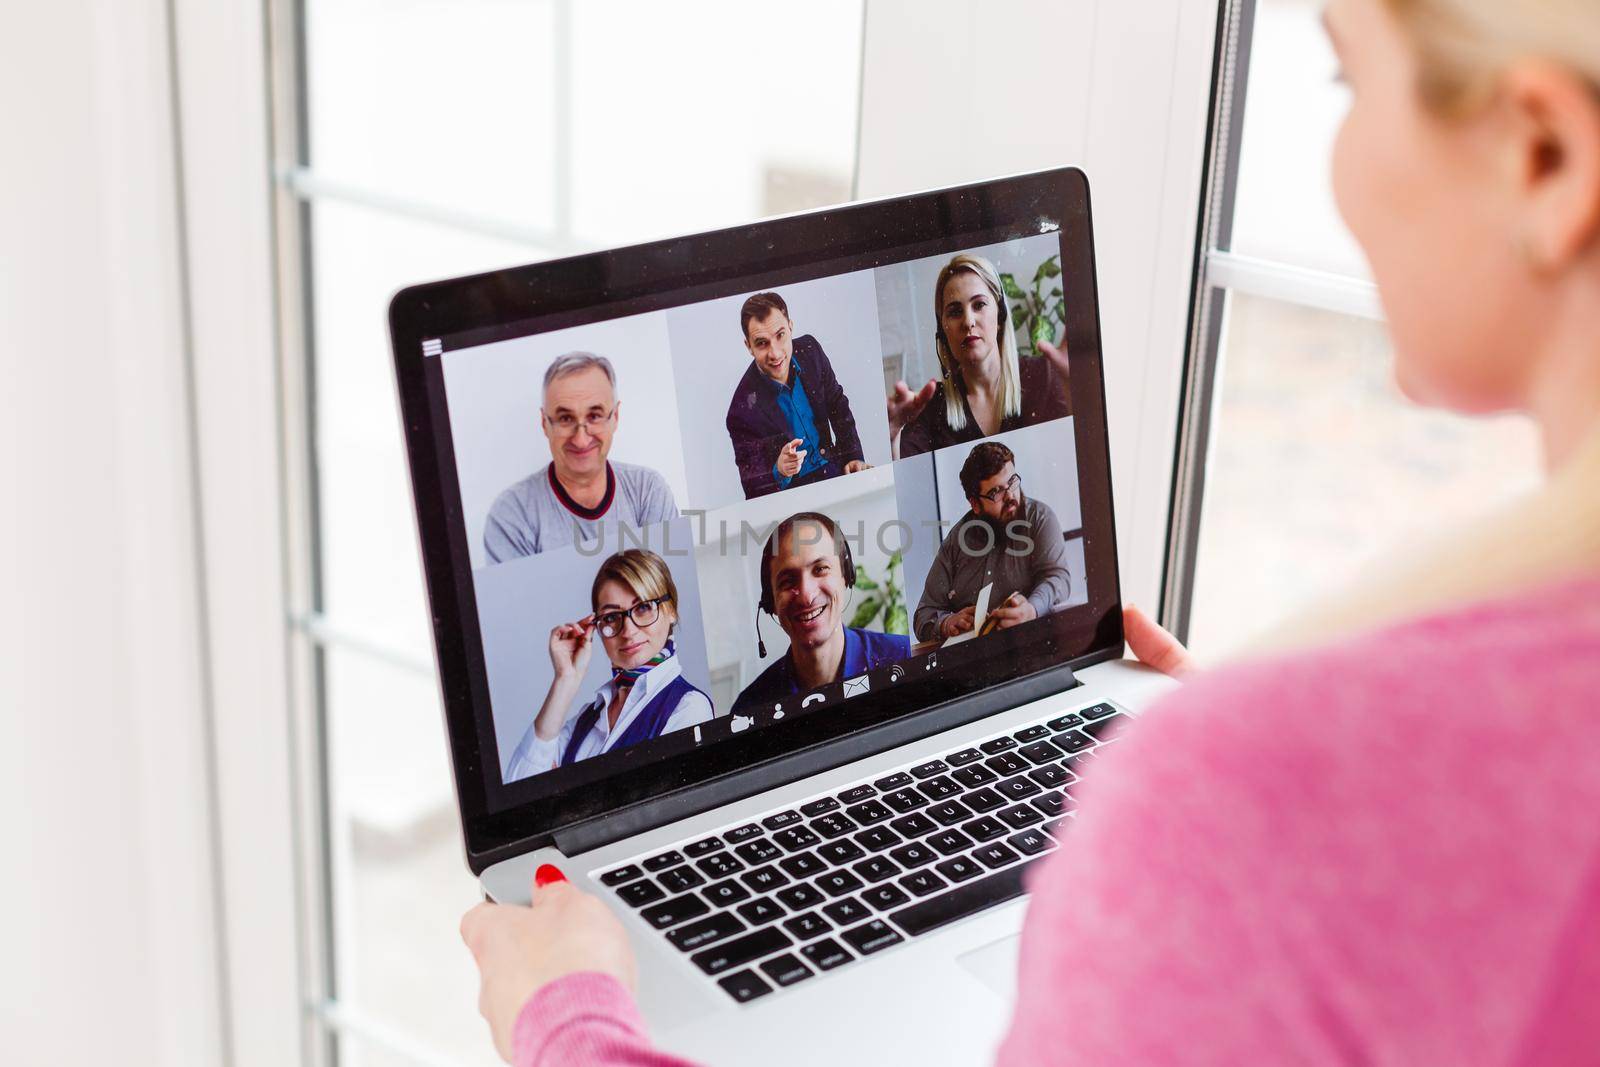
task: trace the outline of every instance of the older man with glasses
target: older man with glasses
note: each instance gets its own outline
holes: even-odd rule
[[[484,531],[484,546],[489,561],[496,563],[603,536],[603,524],[622,523],[636,528],[677,518],[679,510],[665,477],[653,469],[624,463],[612,464],[607,458],[621,417],[615,373],[607,358],[583,351],[560,355],[546,371],[543,382],[541,424],[550,446],[551,464],[504,490],[490,507]]]
[[[1044,616],[1069,599],[1070,587],[1066,548],[1059,521],[1047,504],[1026,497],[1012,451],[1003,442],[985,441],[972,448],[960,471],[960,482],[971,507],[945,537],[930,569],[914,617],[914,629],[920,641],[946,639],[971,631],[975,625],[1003,629]],[[988,617],[982,621],[974,617],[983,587],[990,586]]]

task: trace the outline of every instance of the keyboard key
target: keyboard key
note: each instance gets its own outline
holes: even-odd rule
[[[925,865],[937,859],[937,854],[925,845],[918,843],[911,843],[890,851],[889,855],[904,868],[911,869]]]
[[[894,813],[883,804],[875,800],[870,800],[846,809],[847,814],[858,823],[864,826],[869,826],[888,819],[892,817]]]
[[[1017,801],[1039,794],[1042,789],[1027,776],[1023,775],[1009,778],[1004,780],[995,787],[996,791],[1010,800]]]
[[[1021,832],[1007,839],[1007,843],[1024,856],[1032,856],[1048,850],[1054,846],[1047,835],[1040,829],[1036,828]]]
[[[1092,738],[1078,730],[1074,730],[1066,733],[1057,735],[1051,739],[1053,743],[1067,753],[1077,753],[1090,746],[1094,743]]]
[[[864,848],[874,852],[881,851],[901,843],[902,838],[887,827],[874,827],[855,835],[855,841]]]
[[[740,876],[740,880],[752,890],[759,893],[765,893],[789,884],[790,879],[773,866],[769,865],[745,873]]]
[[[1026,746],[1020,750],[1019,754],[1037,766],[1051,763],[1061,758],[1064,753],[1049,741],[1037,741]]]
[[[684,857],[680,852],[674,850],[648,858],[642,862],[645,870],[654,873],[684,862]]]
[[[979,862],[992,869],[1001,867],[1018,859],[1018,854],[1004,844],[998,843],[993,843],[978,849],[973,855]]]
[[[910,789],[901,789],[883,795],[881,801],[898,813],[905,813],[927,804],[928,800],[920,793]]]
[[[805,879],[826,869],[827,865],[813,853],[803,853],[786,857],[778,862],[779,866],[795,879]]]
[[[814,819],[809,823],[810,828],[822,837],[828,839],[833,839],[856,829],[857,825],[854,821],[843,814],[835,812],[824,815]]]
[[[731,879],[713,883],[700,892],[711,905],[720,907],[727,906],[748,899],[751,895],[747,889]]]
[[[636,908],[663,899],[666,895],[663,889],[647,878],[620,886],[616,891],[617,896],[631,906]]]
[[[939,776],[923,782],[916,788],[932,801],[937,802],[960,793],[963,789],[947,776]]]
[[[1005,798],[990,788],[984,787],[965,794],[961,798],[967,807],[980,814],[994,810],[1006,804]]]
[[[840,802],[832,797],[824,797],[801,806],[799,810],[802,815],[808,818],[813,818],[828,812],[837,810],[840,806]]]
[[[880,791],[890,791],[908,786],[914,783],[911,776],[904,772],[898,772],[877,780],[873,784]]]
[[[1046,725],[1051,731],[1058,732],[1064,731],[1082,724],[1084,720],[1080,715],[1072,713],[1048,721]]]
[[[721,838],[717,837],[711,837],[686,845],[683,850],[686,856],[692,859],[697,858],[726,847]]]
[[[977,748],[969,748],[947,755],[946,760],[951,767],[962,767],[970,763],[976,762],[982,758],[982,754]]]
[[[1052,818],[1061,814],[1064,807],[1065,801],[1063,794],[1058,791],[1052,791],[1038,797],[1033,798],[1029,803],[1043,814],[1046,818]]]
[[[1117,714],[1117,709],[1106,703],[1101,703],[1087,709],[1084,709],[1081,713],[1086,720],[1094,720]]]
[[[1125,715],[1116,715],[1090,722],[1081,728],[1083,732],[1102,742],[1110,741],[1116,738],[1132,723],[1132,719]]]
[[[723,836],[726,841],[731,844],[737,844],[760,835],[764,831],[757,824],[751,823],[726,832]]]
[[[831,897],[838,897],[861,888],[864,884],[855,874],[848,870],[838,870],[829,872],[813,880],[813,884],[825,892]]]
[[[852,841],[835,841],[821,846],[817,851],[817,855],[829,863],[836,866],[844,864],[860,858],[866,854],[865,850]]]
[[[1066,816],[1048,821],[1041,827],[1042,831],[1056,840],[1060,840],[1063,832],[1072,820]]]
[[[951,826],[970,818],[973,812],[957,800],[947,800],[928,809],[927,813],[942,826]]]
[[[695,894],[686,894],[652,905],[641,910],[640,916],[657,929],[663,929],[691,919],[698,918],[709,913],[710,907]]]
[[[894,820],[888,824],[889,828],[905,838],[916,838],[937,829],[938,825],[925,814],[919,812],[915,812]]]
[[[1028,772],[1028,777],[1043,787],[1050,788],[1064,784],[1072,780],[1074,776],[1068,771],[1057,765],[1050,765],[1036,768]]]
[[[692,955],[690,960],[708,975],[716,975],[742,966],[755,960],[790,947],[794,941],[776,926],[770,926],[731,940],[726,941]]]
[[[861,894],[861,900],[880,911],[887,911],[902,905],[910,899],[904,891],[893,885],[885,884],[872,887]]]
[[[938,875],[931,870],[923,869],[901,878],[898,883],[917,897],[926,896],[947,888],[947,883]]]
[[[842,933],[842,938],[861,955],[867,955],[881,950],[904,940],[902,936],[881,920],[874,919],[860,926]]]
[[[958,830],[950,829],[935,835],[928,839],[928,844],[943,855],[948,856],[964,851],[973,845],[973,840]]]
[[[729,912],[719,912],[705,919],[669,930],[666,935],[667,939],[682,951],[692,951],[745,930],[747,926]]]
[[[792,911],[800,912],[819,905],[826,900],[825,894],[809,883],[799,883],[779,890],[774,894],[775,898]]]
[[[818,835],[805,826],[792,826],[778,831],[772,835],[773,840],[790,852],[797,852],[815,845],[821,840]]]
[[[978,746],[982,752],[988,755],[994,755],[1018,747],[1018,744],[1014,738],[1007,736],[1003,736],[991,740]]]
[[[868,907],[852,897],[847,897],[828,904],[822,908],[823,913],[840,926],[848,925],[870,917],[872,913]]]
[[[763,838],[747,842],[736,847],[733,851],[747,863],[753,866],[769,862],[782,854],[782,850],[770,840]]]
[[[1005,835],[1008,831],[1006,825],[991,816],[984,816],[963,825],[962,830],[976,841],[981,842],[992,840]]]
[[[832,930],[831,924],[814,911],[809,911],[785,920],[782,924],[785,929],[797,939],[808,940]]]
[[[912,776],[918,779],[926,779],[945,772],[950,768],[943,760],[933,760],[912,768],[910,772]]]
[[[957,856],[937,864],[935,870],[954,883],[965,881],[985,873],[985,869],[969,857],[963,856]]]
[[[889,919],[915,938],[947,924],[1022,895],[1024,891],[1023,876],[1028,865],[1020,864],[994,874],[959,885],[949,892],[928,898],[890,914]]]
[[[745,865],[731,854],[726,852],[712,854],[696,861],[696,866],[710,878],[723,878],[744,869]]]
[[[799,812],[792,810],[788,810],[765,817],[761,824],[769,830],[778,830],[791,825],[800,821],[801,817]]]
[[[997,780],[998,775],[987,767],[980,765],[961,767],[951,774],[951,778],[960,784],[968,788],[974,788]]]
[[[752,900],[739,905],[735,910],[747,922],[752,926],[758,926],[775,920],[784,914],[784,909],[771,899],[762,897]]]
[[[901,869],[894,861],[882,856],[875,856],[854,865],[853,871],[868,883],[878,882],[898,874],[902,873]]]
[[[1003,777],[1024,772],[1030,767],[1029,763],[1015,754],[1005,753],[988,758],[985,762],[985,766],[992,770],[998,775]]]
[[[780,986],[789,986],[812,976],[812,971],[793,955],[785,953],[760,964],[760,970]]]
[[[631,864],[603,873],[599,878],[600,882],[610,888],[641,877],[643,873],[638,865]]]
[[[849,805],[859,803],[874,796],[876,792],[872,786],[864,784],[845,791],[838,794],[838,800],[844,804]]]
[[[773,991],[769,984],[750,970],[743,970],[718,980],[718,984],[736,1000],[741,1003],[748,1002]]]
[[[800,951],[804,957],[820,970],[830,970],[852,960],[853,956],[835,940],[829,938],[803,946]]]
[[[1018,731],[1012,734],[1018,742],[1025,745],[1048,736],[1051,731],[1044,725],[1034,725]]]
[[[1021,829],[1042,822],[1044,817],[1040,812],[1031,806],[1019,804],[1009,808],[1003,809],[996,816],[1013,829]]]
[[[687,866],[669,869],[658,876],[659,883],[670,893],[682,893],[694,887],[704,884],[705,880],[700,873]]]

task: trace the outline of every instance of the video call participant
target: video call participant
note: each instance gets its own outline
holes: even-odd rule
[[[551,632],[547,648],[555,673],[543,704],[512,755],[505,778],[508,782],[712,720],[713,706],[708,696],[684,678],[671,636],[678,620],[677,592],[671,572],[660,556],[647,550],[627,549],[609,556],[599,567],[591,589],[591,613],[576,622],[559,624]],[[575,715],[571,713],[593,651],[593,634],[598,631],[613,675]]]
[[[1020,358],[999,275],[993,264],[981,256],[961,253],[942,268],[934,286],[936,348],[943,378],[930,380],[915,394],[902,380],[887,400],[893,458],[905,457],[1072,415],[1065,349],[1041,340],[1038,357]]]
[[[541,423],[553,458],[549,465],[503,491],[492,504],[485,523],[484,546],[489,561],[499,563],[602,536],[602,522],[618,522],[640,527],[677,518],[680,512],[665,477],[650,468],[623,463],[611,464],[607,458],[621,417],[614,368],[605,357],[586,352],[571,352],[558,357],[545,372],[542,393]]]
[[[1045,503],[1025,497],[1012,451],[1002,442],[985,441],[973,448],[960,470],[960,484],[972,508],[949,532],[936,554],[914,616],[914,630],[920,641],[952,637],[973,629],[977,601],[984,586],[991,585],[988,616],[1001,630],[1048,614],[1071,596],[1066,547],[1058,519]]]
[[[844,626],[848,596],[856,581],[856,572],[848,544],[835,520],[818,512],[800,512],[782,521],[769,538],[761,556],[759,611],[773,615],[790,640],[789,650],[742,691],[734,704],[775,701],[846,678],[850,678],[911,655],[909,637]],[[759,613],[757,617],[758,647],[763,658],[767,652],[759,637]]]
[[[793,336],[787,305],[779,294],[767,291],[748,298],[740,310],[741,331],[753,361],[742,376],[727,411],[726,424],[747,499],[868,469],[848,400],[819,342],[812,335]]]

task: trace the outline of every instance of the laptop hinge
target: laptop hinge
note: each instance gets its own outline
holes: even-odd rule
[[[1066,691],[1081,685],[1070,666],[1063,665],[940,704],[907,717],[878,725],[643,802],[565,826],[551,834],[554,845],[569,858],[747,797],[1003,711]],[[1080,667],[1099,660],[1078,661]]]

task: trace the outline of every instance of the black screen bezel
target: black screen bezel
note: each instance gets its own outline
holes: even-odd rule
[[[1121,653],[1122,633],[1089,187],[1081,170],[1063,168],[915,195],[833,208],[738,227],[405,288],[388,309],[396,375],[456,786],[469,862],[476,871],[480,857],[544,845],[560,828],[756,766],[952,699],[977,698],[997,683]],[[939,675],[841,704],[837,709],[728,737],[715,744],[656,757],[644,746],[603,757],[605,779],[576,785],[568,767],[506,785],[500,782],[499,765],[439,359],[421,354],[424,339],[444,339],[446,350],[629,315],[1041,233],[1058,224],[1064,285],[1089,604],[983,640],[983,656],[962,655],[978,671]]]

